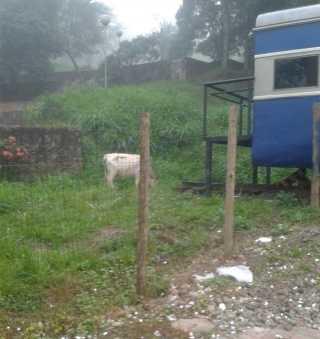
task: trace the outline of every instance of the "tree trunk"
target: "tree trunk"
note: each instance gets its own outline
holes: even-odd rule
[[[250,53],[252,52],[250,46],[250,40],[253,39],[249,37],[249,32],[246,30],[245,30],[243,38],[243,47],[244,51],[243,54],[244,59],[243,64],[243,69],[247,71],[250,67]],[[246,6],[245,2],[243,2],[242,5],[244,10],[243,11],[243,21],[246,23],[248,20],[248,9]],[[246,24],[245,27],[247,26]]]
[[[250,43],[249,38],[250,40],[248,33],[245,37],[244,35],[244,46],[243,44],[244,51],[244,55],[243,53],[244,58],[243,65],[243,69],[247,71],[248,69],[249,71],[249,63],[250,65],[249,58],[250,60],[249,56],[251,51],[250,50]]]
[[[222,7],[222,11],[223,19],[222,17],[223,25],[223,43],[222,62],[222,66],[223,68],[227,68],[228,64],[229,54],[229,45],[230,25],[230,17],[228,0],[222,0],[221,3]]]
[[[77,74],[77,78],[79,79],[79,83],[81,81],[80,76],[80,72],[77,64],[74,58],[69,50],[65,50],[66,54],[68,55],[70,59],[73,64],[74,67]]]

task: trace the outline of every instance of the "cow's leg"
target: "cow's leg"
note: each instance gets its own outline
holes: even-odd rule
[[[112,188],[114,187],[113,180],[116,173],[114,171],[110,170],[105,172],[105,181],[107,185],[108,186]]]
[[[108,173],[105,163],[104,166],[104,181],[107,186],[108,178]]]
[[[140,178],[140,173],[138,172],[135,176],[135,183],[136,187],[138,187]]]

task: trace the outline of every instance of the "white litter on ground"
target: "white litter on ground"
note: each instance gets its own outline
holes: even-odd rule
[[[253,275],[249,268],[247,266],[239,265],[238,266],[228,267],[221,267],[217,268],[217,271],[219,275],[226,275],[234,277],[238,282],[242,282],[251,283],[253,280]]]
[[[226,309],[226,305],[224,303],[220,303],[219,306],[220,309],[224,311]]]
[[[204,276],[194,275],[193,275],[196,279],[201,281],[214,278],[215,275],[213,273],[209,273]]]
[[[263,243],[267,242],[271,242],[272,240],[272,238],[266,237],[261,237],[258,239],[254,241],[259,242],[265,242]]]

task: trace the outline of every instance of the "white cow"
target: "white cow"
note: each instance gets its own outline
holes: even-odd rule
[[[136,186],[138,186],[140,177],[140,155],[134,154],[114,153],[109,154],[105,154],[103,158],[104,167],[105,173],[105,183],[110,187],[114,187],[113,182],[114,177],[118,174],[122,177],[134,177]],[[157,179],[154,174],[150,165],[149,167],[149,187],[153,187]]]

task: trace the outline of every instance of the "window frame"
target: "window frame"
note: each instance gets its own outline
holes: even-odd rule
[[[275,58],[273,64],[273,91],[277,92],[280,91],[287,91],[300,89],[307,88],[318,88],[319,86],[319,63],[320,57],[319,59],[319,54],[313,54],[311,55],[304,55],[285,57]],[[316,63],[317,67],[316,69],[317,73],[315,77],[316,83],[315,85],[298,86],[286,87],[282,87],[276,88],[276,65],[277,61],[300,59],[307,59],[310,58],[316,58]],[[308,69],[306,69],[306,74],[308,71]],[[307,77],[306,82],[308,82],[308,78]]]

